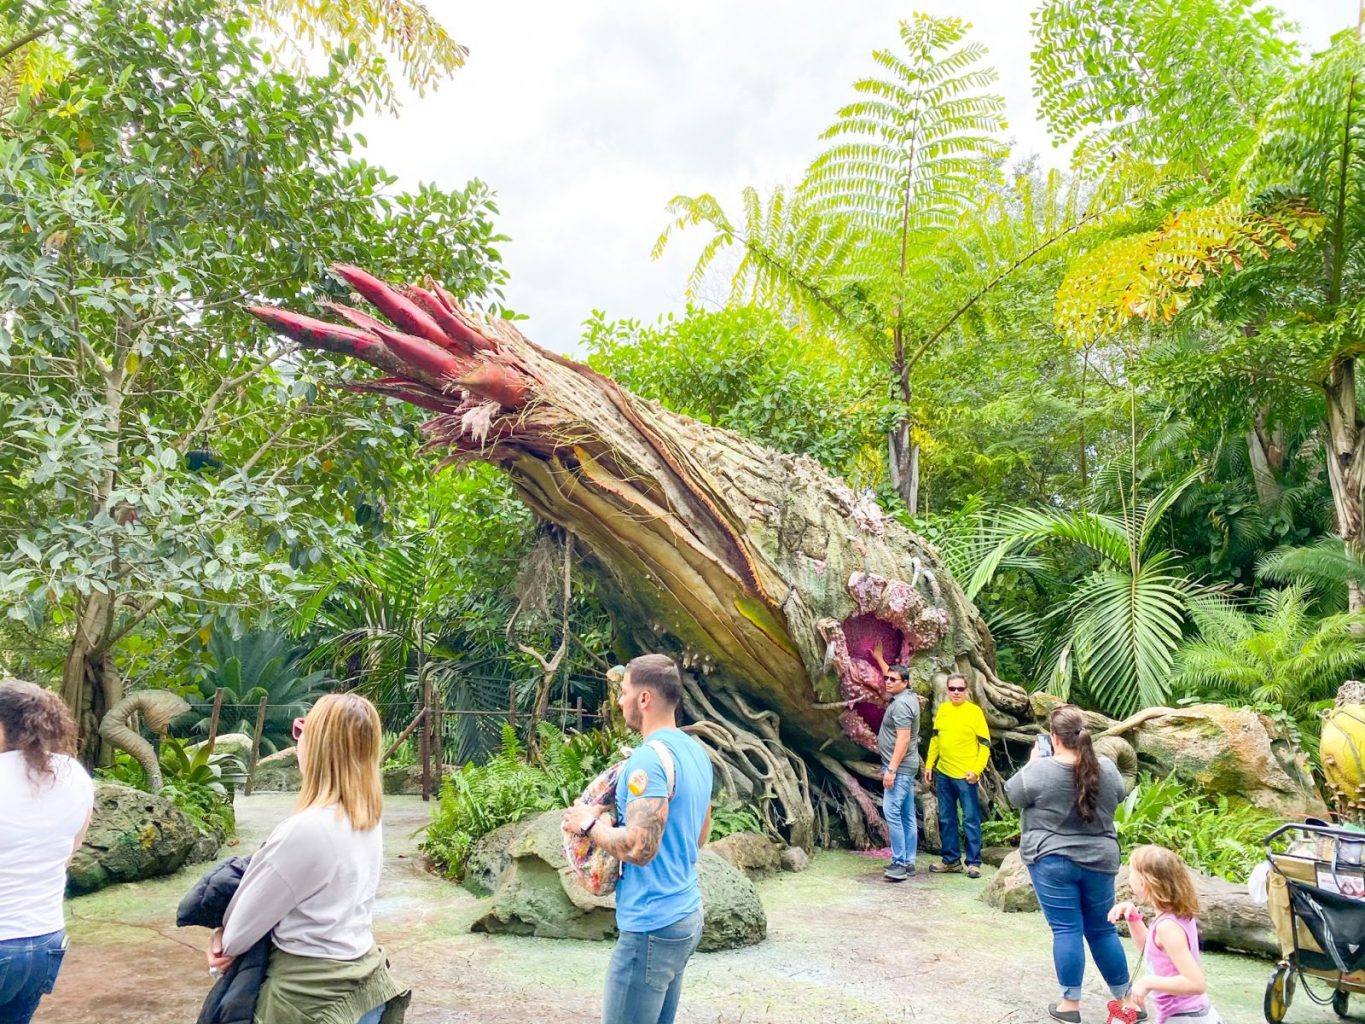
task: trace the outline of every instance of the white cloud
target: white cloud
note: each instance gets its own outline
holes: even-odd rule
[[[468,64],[431,96],[406,99],[400,118],[372,115],[362,125],[371,158],[397,174],[405,187],[427,180],[453,189],[478,176],[498,191],[501,229],[513,239],[502,250],[511,274],[508,302],[531,319],[523,328],[536,341],[563,352],[576,347],[580,324],[593,308],[648,320],[683,305],[683,283],[704,235],[684,236],[656,263],[648,252],[667,220],[663,204],[676,193],[714,192],[732,209],[741,186],[795,181],[820,147],[817,137],[858,78],[873,73],[872,50],[897,44],[897,21],[916,9],[965,17],[998,71],[1016,157],[1039,152],[1047,163],[1063,163],[1036,117],[1029,73],[1029,4],[1012,0],[922,0],[915,8],[878,0],[849,0],[839,5],[813,0],[691,0],[687,4],[541,1],[474,5],[432,0],[428,8],[471,52]],[[1291,8],[1310,47],[1322,48],[1334,31],[1355,23],[1355,0],[1300,0]]]

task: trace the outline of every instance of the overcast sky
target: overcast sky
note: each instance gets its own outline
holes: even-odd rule
[[[871,0],[690,0],[686,3],[524,0],[479,4],[428,0],[428,8],[471,53],[467,65],[431,96],[406,99],[399,118],[372,116],[362,125],[372,159],[397,174],[405,188],[426,180],[453,189],[478,176],[498,191],[501,231],[513,239],[501,248],[511,277],[506,300],[530,320],[522,327],[533,340],[562,352],[576,349],[582,321],[595,309],[648,321],[684,305],[684,281],[706,234],[695,228],[655,263],[648,254],[668,219],[663,206],[674,194],[712,191],[734,215],[740,188],[796,181],[821,147],[818,137],[859,78],[875,72],[871,51],[898,44],[897,21],[917,11],[966,17],[999,72],[1015,159],[1036,153],[1049,165],[1065,165],[1037,118],[1029,77],[1030,5],[1022,0],[927,0],[902,5]],[[1308,46],[1321,49],[1333,33],[1356,22],[1357,0],[1298,0],[1288,5]]]

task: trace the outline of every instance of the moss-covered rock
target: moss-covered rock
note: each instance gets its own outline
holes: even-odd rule
[[[594,896],[580,886],[564,858],[560,826],[562,811],[551,810],[491,833],[475,846],[465,884],[476,892],[493,889],[487,911],[473,924],[473,930],[556,938],[607,939],[616,935],[614,895]],[[754,886],[743,873],[709,850],[702,850],[698,865],[699,879],[706,919],[700,948],[704,951],[748,945],[761,941],[766,935],[766,916]]]
[[[83,843],[72,859],[69,871],[67,890],[71,896],[92,892],[116,882],[134,881],[173,873],[190,860],[201,840],[201,835],[191,820],[170,802],[158,796],[125,786],[97,782],[91,825]]]

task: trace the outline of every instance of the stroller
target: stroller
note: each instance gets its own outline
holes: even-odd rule
[[[1277,829],[1267,837],[1269,913],[1283,954],[1268,982],[1264,1002],[1264,1015],[1268,1024],[1281,1024],[1298,988],[1317,1004],[1330,1004],[1337,1015],[1346,1016],[1351,993],[1365,993],[1365,860],[1365,834],[1318,824],[1288,824]],[[1290,837],[1286,852],[1275,852],[1274,843],[1282,837]],[[1315,986],[1321,982],[1323,995],[1313,991],[1309,979]]]

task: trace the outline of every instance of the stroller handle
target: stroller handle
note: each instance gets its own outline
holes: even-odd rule
[[[1344,840],[1349,842],[1365,844],[1365,832],[1359,832],[1338,828],[1333,826],[1291,822],[1278,827],[1267,836],[1264,842],[1268,859],[1273,853],[1272,843],[1279,837],[1290,832],[1321,835]]]

